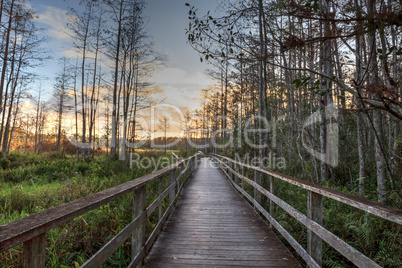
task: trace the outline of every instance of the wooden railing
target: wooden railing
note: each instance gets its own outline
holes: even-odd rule
[[[189,176],[196,168],[200,154],[196,154],[192,157],[177,162],[163,169],[101,192],[96,193],[86,197],[0,226],[0,253],[10,249],[16,245],[23,244],[22,267],[39,268],[45,267],[46,232],[88,212],[95,209],[129,193],[133,193],[133,210],[132,221],[89,259],[81,267],[100,267],[114,252],[120,246],[131,236],[131,262],[129,267],[136,267],[141,264],[144,257],[151,247],[171,211],[184,183],[184,178]],[[146,185],[159,179],[158,189],[159,195],[152,203],[147,206],[146,201]],[[147,240],[145,242],[145,229],[146,219],[154,212],[158,207],[158,222]],[[170,174],[169,186],[164,189],[163,184],[163,176]],[[162,205],[164,200],[168,195],[169,205],[164,214]]]
[[[322,241],[325,241],[353,263],[359,267],[380,267],[379,265],[335,235],[322,226],[323,196],[338,201],[374,215],[393,222],[402,225],[402,210],[394,208],[331,189],[317,185],[276,172],[259,167],[244,164],[216,154],[212,154],[220,167],[236,189],[252,203],[255,207],[287,241],[304,260],[311,267],[321,267],[322,263]],[[274,195],[274,178],[278,179],[297,186],[308,191],[307,208],[307,215],[302,213],[281,199]],[[274,204],[279,206],[302,224],[307,227],[308,233],[306,250],[274,219]],[[249,169],[254,171],[254,181],[237,172],[238,167]],[[261,194],[265,196],[269,199],[270,204],[268,213],[261,205]],[[264,174],[269,176],[269,190],[265,189],[261,184]],[[244,190],[244,183],[247,183],[253,187],[254,191],[254,198]],[[240,178],[242,187],[237,184]]]

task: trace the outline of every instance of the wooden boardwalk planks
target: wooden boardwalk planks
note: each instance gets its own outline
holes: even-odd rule
[[[145,266],[150,267],[220,267],[225,266],[264,267],[301,267],[295,258],[261,219],[233,188],[216,165],[209,159],[203,158],[196,173],[185,188],[172,215],[168,220],[163,230],[148,257]]]

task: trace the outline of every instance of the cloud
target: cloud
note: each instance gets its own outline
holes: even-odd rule
[[[38,22],[46,26],[47,30],[47,34],[58,41],[64,41],[71,39],[70,35],[73,33],[67,28],[68,16],[67,11],[56,7],[49,6],[45,6],[41,9],[44,10],[38,14]]]
[[[162,70],[154,75],[152,80],[157,83],[162,85],[167,84],[175,85],[178,84],[196,84],[202,86],[208,86],[210,82],[210,78],[203,73],[199,71],[191,72],[186,71],[182,69],[178,68],[169,67]]]
[[[157,85],[165,89],[164,95],[165,99],[164,103],[170,104],[179,107],[186,107],[191,110],[198,107],[202,89],[207,88],[210,84],[210,79],[203,73],[199,71],[191,72],[187,71],[177,68],[166,68],[154,75],[151,81]]]

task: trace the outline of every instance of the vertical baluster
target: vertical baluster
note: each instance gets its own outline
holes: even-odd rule
[[[261,192],[254,188],[254,199],[255,199],[257,203],[261,205],[262,200],[262,196]],[[259,171],[255,170],[254,171],[254,182],[260,185],[261,185],[262,175]]]
[[[132,238],[132,244],[131,255],[132,261],[136,257],[141,250],[145,243],[145,227],[146,219],[145,215],[146,203],[146,186],[141,186],[143,187],[138,188],[133,191],[133,219],[137,218],[139,215],[144,214],[133,233]],[[142,266],[142,261],[141,259],[138,266]]]
[[[322,225],[322,220],[323,200],[321,195],[310,191],[308,191],[308,207],[307,216],[314,221],[321,225]],[[322,239],[311,231],[308,230],[307,242],[308,252],[319,265],[322,265]]]
[[[172,186],[169,191],[169,202],[170,206],[174,201],[175,195],[175,183],[176,175],[175,177],[176,169],[177,168],[175,168],[171,170],[170,177],[170,186]]]
[[[158,208],[158,222],[160,221],[163,215],[163,200],[160,196],[160,200]],[[163,191],[163,177],[160,177],[158,180],[158,190],[159,196],[161,195]]]
[[[181,191],[180,190],[180,188],[183,182],[183,178],[184,176],[180,178],[181,179],[177,181],[177,192]],[[177,177],[181,174],[182,170],[182,166],[180,165],[178,166]]]
[[[229,176],[233,181],[233,174],[230,170],[229,172]],[[230,169],[233,169],[233,165],[232,162],[229,162],[229,165]]]
[[[244,166],[241,166],[241,175],[244,176]],[[242,186],[243,191],[244,189],[244,185],[245,183],[243,179],[242,180],[241,182]]]
[[[275,194],[274,191],[274,177],[270,176],[269,177],[270,189],[270,193],[274,195]],[[270,214],[273,218],[274,217],[275,205],[273,201],[271,199],[270,202]],[[270,225],[271,229],[273,227],[271,223]]]
[[[234,170],[237,174],[238,172],[238,166],[235,162],[234,164]],[[234,175],[235,179],[235,183],[238,184],[238,180],[239,180],[238,176],[236,174]]]
[[[26,268],[40,268],[45,267],[45,255],[46,243],[45,234],[42,234],[29,240],[23,243],[23,267]]]

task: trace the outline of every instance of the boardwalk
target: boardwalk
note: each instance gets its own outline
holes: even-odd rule
[[[211,160],[204,158],[200,164],[199,168],[184,190],[173,213],[169,219],[150,253],[145,266],[150,267],[220,267],[225,266],[230,267],[234,266],[255,267],[301,267],[299,263],[275,235],[244,200],[235,191],[223,174]]]

